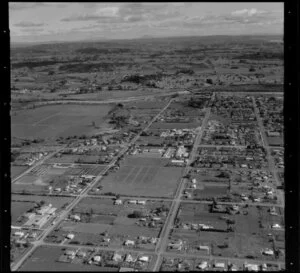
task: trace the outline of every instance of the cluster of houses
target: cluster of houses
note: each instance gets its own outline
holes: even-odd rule
[[[272,137],[279,137],[283,135],[283,99],[281,98],[271,97],[267,97],[264,96],[256,98],[256,103],[259,108],[260,116],[261,116],[263,120],[264,126],[267,132],[267,136]]]
[[[94,265],[113,267],[119,267],[119,271],[134,271],[134,268],[138,267],[141,268],[145,268],[149,264],[152,259],[152,257],[148,255],[141,254],[123,253],[115,252],[111,255],[107,252],[98,252],[97,250],[93,251],[90,249],[86,250],[82,249],[66,249],[57,261],[64,262],[72,262],[76,258],[80,260],[85,264]]]
[[[276,167],[281,169],[284,168],[284,150],[282,149],[273,149],[271,153],[274,159]]]
[[[233,146],[237,145],[246,146],[252,144],[258,144],[258,139],[259,133],[257,124],[251,123],[246,124],[248,125],[243,125],[239,123],[232,123],[226,126],[221,122],[217,120],[208,120],[208,128],[204,131],[204,135],[202,140],[202,144],[211,145],[233,145]]]
[[[216,96],[215,99],[212,104],[212,113],[219,115],[225,118],[229,118],[233,121],[252,122],[256,120],[253,103],[251,97],[247,96],[248,97],[228,96],[227,97],[221,96]]]
[[[49,205],[45,205],[39,208],[34,210],[33,212],[29,212],[24,215],[29,219],[24,223],[24,225],[22,226],[27,227],[42,228],[49,220],[51,218],[55,216],[57,208],[52,207],[52,204],[47,204]]]
[[[219,168],[223,167],[228,168],[242,168],[259,169],[266,168],[267,166],[266,152],[259,148],[237,148],[215,147],[204,147],[199,150],[199,155],[193,163],[193,167],[204,168]]]
[[[242,265],[238,265],[234,263],[229,261],[215,260],[203,260],[199,262],[192,263],[186,260],[170,258],[164,258],[163,263],[161,269],[169,269],[163,271],[180,271],[184,270],[186,271],[195,270],[224,271],[267,271],[279,267],[275,264],[265,264],[267,263],[259,264],[246,262]],[[194,269],[193,267],[194,264]]]
[[[58,185],[59,186],[48,186],[49,195],[50,194],[70,193],[76,194],[80,193],[86,186],[88,184],[96,177],[93,175],[83,175],[79,176],[66,176],[67,178],[67,184],[62,186]]]
[[[43,157],[48,155],[48,152],[41,152],[37,153],[30,154],[30,156],[25,158],[24,159],[24,163],[19,165],[33,166],[31,165],[35,164],[38,161],[42,159]]]

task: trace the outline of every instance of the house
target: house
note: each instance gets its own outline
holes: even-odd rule
[[[66,250],[65,255],[67,255],[70,259],[74,259],[76,254],[76,251],[72,250]]]
[[[159,217],[153,217],[152,220],[155,221],[160,221],[162,219]]]
[[[223,262],[215,262],[214,265],[215,268],[221,269],[225,269],[225,263]]]
[[[93,257],[93,261],[97,263],[99,263],[101,260],[101,256],[97,255]]]
[[[136,204],[138,202],[135,200],[129,200],[128,203],[131,204]]]
[[[269,256],[270,256],[274,255],[274,251],[270,249],[266,249],[262,251],[262,254]]]
[[[114,205],[122,205],[122,200],[118,199],[116,201],[115,199]]]
[[[281,229],[282,228],[281,225],[280,225],[276,223],[272,225],[271,228],[274,229]]]
[[[119,262],[123,261],[122,255],[118,254],[119,253],[115,253],[112,259],[114,261]]]
[[[177,241],[179,242],[174,243],[170,243],[169,242],[168,247],[172,249],[181,250],[183,246],[183,244],[182,240]]]
[[[66,237],[66,238],[71,240],[74,239],[75,235],[71,233],[69,233]]]
[[[152,244],[156,244],[158,240],[158,238],[156,238],[152,237],[150,240],[151,245]]]
[[[71,215],[71,219],[72,219],[76,221],[80,221],[81,219],[79,215]]]
[[[129,246],[134,246],[135,244],[136,243],[132,240],[126,240],[124,243],[124,245]]]
[[[208,262],[206,261],[202,261],[201,263],[197,265],[197,268],[202,269],[202,270],[207,268],[208,266]]]
[[[146,201],[144,200],[139,200],[138,199],[137,204],[142,205],[146,205]]]
[[[259,271],[259,266],[256,264],[249,264],[245,263],[244,266],[244,268],[248,270],[249,271]]]
[[[78,250],[77,256],[82,258],[86,257],[87,254],[85,254],[87,253],[81,250],[79,252]]]
[[[204,250],[208,252],[209,252],[210,248],[209,246],[199,245],[198,248],[200,250]]]
[[[149,262],[149,256],[142,256],[137,259],[140,261],[145,262]]]
[[[125,259],[126,262],[135,262],[136,260],[136,258],[133,258],[132,255],[128,254],[127,255]]]
[[[110,238],[108,237],[104,237],[103,240],[103,242],[109,243],[110,242]]]
[[[24,236],[24,232],[18,231],[17,230],[14,234],[15,236],[22,237]]]

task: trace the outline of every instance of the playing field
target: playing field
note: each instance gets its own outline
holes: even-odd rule
[[[104,122],[104,118],[111,108],[111,105],[91,105],[87,106],[83,105],[52,105],[50,106],[45,106],[32,109],[22,110],[18,111],[16,115],[12,115],[11,120],[11,129],[13,137],[28,138],[56,138],[60,136],[64,137],[77,135],[90,134],[96,133],[108,127]],[[93,127],[91,122],[95,122],[95,124],[98,128]]]
[[[141,196],[164,197],[172,197],[174,194],[183,172],[183,168],[173,167],[162,167],[166,159],[131,157],[125,160],[125,164],[115,173],[113,173],[106,177],[100,182],[103,187],[101,193],[107,193],[112,192],[118,194],[130,196]]]

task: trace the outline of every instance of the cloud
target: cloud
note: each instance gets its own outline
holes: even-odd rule
[[[33,3],[25,3],[19,2],[21,3],[9,3],[9,9],[12,10],[20,10],[29,9],[37,7],[46,6],[46,4],[44,3],[39,2]]]
[[[168,18],[172,18],[179,15],[178,6],[165,3],[126,3],[119,6],[113,6],[100,8],[95,11],[88,13],[77,14],[62,19],[60,20],[65,22],[84,21],[94,21],[108,23],[131,23],[147,21],[156,20],[164,20]]]
[[[24,21],[14,24],[14,26],[27,28],[36,27],[44,26],[46,24],[42,23],[37,23],[25,21]]]
[[[29,9],[37,8],[42,7],[56,7],[63,8],[61,7],[66,7],[69,5],[66,3],[53,3],[33,2],[24,2],[26,3],[18,2],[20,3],[15,2],[13,3],[9,2],[9,9],[13,11],[15,11]]]
[[[255,8],[250,8],[252,9],[247,9],[237,10],[232,12],[231,15],[236,16],[252,16],[254,15],[267,13],[266,11],[262,10],[258,10]]]

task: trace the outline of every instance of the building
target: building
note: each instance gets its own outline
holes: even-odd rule
[[[122,200],[118,199],[116,200],[115,200],[114,204],[117,205],[122,205]]]
[[[123,259],[121,255],[117,253],[115,253],[112,259],[114,261],[119,262],[123,261]]]
[[[66,238],[71,240],[74,239],[75,235],[71,233],[69,233],[66,237]]]
[[[93,261],[97,263],[99,263],[101,260],[101,256],[99,255],[97,255],[93,257]]]
[[[140,261],[145,262],[149,262],[149,256],[142,256],[137,259]]]
[[[136,243],[132,240],[126,240],[124,243],[125,246],[134,246],[135,244]]]

